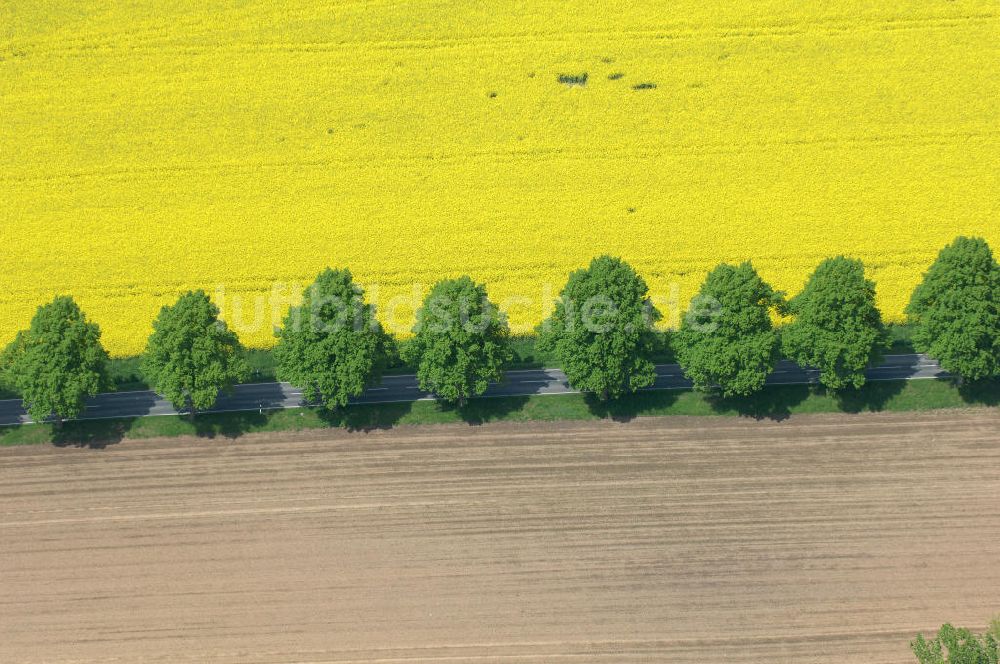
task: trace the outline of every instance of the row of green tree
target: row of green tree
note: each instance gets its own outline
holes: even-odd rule
[[[862,387],[866,368],[880,361],[889,339],[875,300],[875,287],[860,261],[840,256],[823,261],[809,278],[802,292],[789,300],[761,279],[750,263],[720,265],[709,273],[671,341],[686,376],[700,389],[727,396],[750,395],[760,390],[782,353],[803,366],[819,369],[819,381],[831,391]],[[513,357],[506,317],[489,300],[484,286],[465,276],[436,283],[417,313],[412,339],[398,347],[380,325],[349,270],[326,270],[304,292],[301,304],[289,310],[274,347],[278,378],[302,388],[306,399],[334,410],[379,381],[396,347],[415,370],[420,387],[446,401],[459,403],[483,393],[491,382],[501,381],[503,368]],[[551,316],[538,327],[538,349],[556,356],[572,387],[609,400],[651,385],[655,378],[652,356],[658,311],[651,305],[645,281],[623,260],[603,255],[570,275]],[[915,326],[914,345],[961,379],[971,381],[1000,376],[1000,269],[985,240],[961,236],[942,250],[912,295],[907,311]],[[39,308],[28,329],[20,332],[0,357],[0,366],[8,382],[18,390],[32,419],[73,418],[82,413],[86,398],[108,387],[107,354],[101,345],[98,325],[88,321],[72,298],[63,296]],[[250,371],[237,337],[219,318],[219,311],[203,291],[191,291],[159,312],[143,360],[143,371],[150,385],[182,411],[210,409],[220,392],[248,379]],[[779,331],[772,323],[774,313],[795,317]]]

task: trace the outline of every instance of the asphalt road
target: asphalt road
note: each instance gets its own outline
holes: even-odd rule
[[[222,395],[211,412],[250,411],[305,407],[301,390],[287,383],[270,382],[238,385],[232,395]],[[132,391],[100,394],[89,401],[85,414],[79,419],[99,419],[179,414],[170,403],[151,391]],[[491,397],[574,393],[563,372],[557,369],[508,370],[505,382],[491,385],[486,394]],[[934,360],[920,354],[887,355],[883,364],[868,371],[869,380],[889,380],[937,378],[948,376]],[[385,376],[380,385],[369,389],[353,403],[383,403],[434,399],[430,394],[420,389],[413,375]],[[801,368],[789,361],[781,361],[768,379],[768,384],[808,384],[817,382],[819,372]],[[684,376],[678,364],[657,365],[657,378],[650,390],[690,388],[691,384]],[[31,423],[20,400],[0,400],[0,426]]]

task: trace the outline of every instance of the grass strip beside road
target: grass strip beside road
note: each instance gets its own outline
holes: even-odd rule
[[[0,428],[0,445],[39,444],[47,443],[100,447],[127,439],[181,436],[216,438],[235,438],[248,433],[290,431],[333,427],[366,430],[416,424],[465,423],[472,425],[496,421],[539,421],[613,419],[625,420],[643,416],[738,416],[779,420],[798,413],[913,411],[948,408],[990,407],[1000,405],[1000,381],[957,387],[952,380],[872,381],[859,391],[837,397],[815,386],[799,385],[770,386],[752,398],[719,400],[691,390],[649,390],[613,402],[601,403],[591,395],[575,394],[545,395],[473,399],[463,409],[431,401],[357,405],[332,413],[315,408],[204,414],[191,418],[183,416],[162,416],[69,422],[59,429],[45,423]]]

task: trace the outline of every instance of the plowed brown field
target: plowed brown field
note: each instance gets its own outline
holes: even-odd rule
[[[948,621],[978,628],[1000,608],[1000,411],[894,416],[802,416],[778,423],[728,419],[646,419],[623,423],[576,423],[405,428],[373,433],[323,432],[227,440],[127,442],[102,450],[35,447],[0,450],[0,662],[638,662],[913,662],[907,644],[914,634]]]

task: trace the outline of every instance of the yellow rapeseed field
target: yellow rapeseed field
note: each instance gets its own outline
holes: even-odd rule
[[[840,252],[866,260],[887,318],[899,321],[910,291],[940,247],[959,234],[980,234],[1000,250],[1000,5],[988,0],[900,0],[893,2],[638,0],[449,2],[373,0],[180,0],[134,3],[117,0],[6,0],[0,4],[0,234],[4,279],[0,293],[0,344],[26,325],[36,306],[58,293],[71,293],[102,327],[106,344],[116,356],[140,352],[158,308],[189,287],[208,289],[247,344],[264,347],[292,294],[325,266],[350,266],[395,329],[408,324],[414,298],[439,278],[467,273],[486,284],[520,331],[538,321],[570,271],[601,252],[622,255],[647,278],[670,324],[714,263],[750,259],[773,285],[794,294],[820,259]],[[561,84],[559,77],[587,73],[585,85]]]

